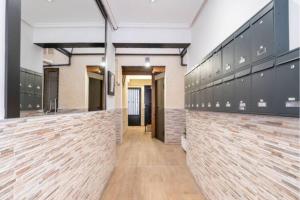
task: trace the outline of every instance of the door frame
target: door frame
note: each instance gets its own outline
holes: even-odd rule
[[[141,113],[142,112],[141,108],[142,110],[141,103],[142,97],[141,99],[142,96],[141,95],[142,91],[140,87],[128,87],[128,91],[131,89],[138,89],[139,91],[139,123],[140,125],[138,126],[141,126],[141,115],[142,117]],[[128,115],[128,127],[129,125],[129,113]],[[128,102],[128,98],[127,96],[127,100]]]
[[[144,123],[145,121],[144,125],[146,125],[144,126],[151,125],[152,121],[152,86],[150,85],[144,85]],[[151,101],[150,108],[150,119],[151,123],[149,124],[146,123],[146,105],[145,107],[146,103],[145,105],[146,97],[146,88],[150,88],[151,92],[151,94],[150,92],[151,96],[150,101]]]
[[[151,127],[152,131],[151,134],[152,138],[155,138],[156,134],[156,89],[157,91],[156,87],[155,76],[161,73],[165,73],[165,66],[161,66],[157,67],[153,67],[152,80],[152,118],[152,122]]]
[[[165,72],[164,72],[154,75],[154,84],[156,89],[155,92],[155,104],[154,102],[155,106],[154,108],[155,110],[155,122],[157,122],[158,122],[158,116],[156,111],[157,99],[157,80],[163,79],[165,82]],[[158,138],[157,131],[157,127],[158,129],[157,123],[156,124],[154,128],[155,128],[155,132],[154,137],[157,139],[163,142],[165,141],[165,119],[164,121],[164,134],[163,141],[159,139]],[[165,112],[165,83],[164,81],[164,86],[163,90],[164,96],[164,106],[163,108]],[[165,118],[165,113],[164,116]]]
[[[46,73],[49,71],[56,71],[57,73],[57,102],[56,106],[58,110],[59,104],[59,68],[44,68],[44,74],[43,79],[44,77],[43,84],[44,84],[43,87],[44,88],[43,91],[43,108],[44,112],[47,112],[47,110],[45,105],[46,101],[45,99],[46,97],[45,93],[47,92],[46,85]]]

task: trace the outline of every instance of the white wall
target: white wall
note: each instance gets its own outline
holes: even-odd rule
[[[4,104],[5,86],[4,87],[5,81],[4,83],[5,77],[5,15],[6,1],[0,1],[0,120],[3,119],[4,119],[5,108]]]
[[[22,20],[21,23],[21,60],[20,60],[22,69],[23,68],[30,69],[30,70],[41,73],[43,72],[43,49],[33,43],[33,35],[34,29],[28,24]]]
[[[193,26],[191,32],[192,43],[188,50],[189,62],[188,71],[192,69],[195,65],[199,64],[202,59],[206,55],[235,31],[270,1],[271,0],[209,0],[205,4]],[[299,0],[290,0],[290,36],[291,48],[300,47],[299,36],[299,23],[300,25],[299,16]]]
[[[35,27],[34,32],[34,42],[37,43],[60,43],[58,42],[67,43],[73,43],[71,42],[79,43],[98,42],[103,43],[105,38],[104,35],[105,29],[102,27]]]
[[[115,49],[112,43],[112,29],[110,25],[108,25],[107,43],[106,64],[107,63],[106,69],[110,71],[114,74],[115,74],[115,77],[117,77],[115,67]],[[116,108],[115,105],[115,99],[116,93],[115,96],[113,96],[107,95],[106,101],[107,109],[108,110]],[[108,84],[107,83],[106,86],[107,88],[108,86]],[[115,89],[115,94],[116,92],[116,87]],[[108,88],[107,89],[106,91],[108,91]],[[107,75],[106,77],[108,77]]]
[[[59,109],[75,109],[88,111],[89,91],[89,80],[86,66],[90,65],[91,66],[99,66],[101,63],[101,56],[73,56],[71,62],[71,66],[63,67],[59,68],[59,96],[58,94],[59,102]]]
[[[191,39],[190,30],[188,29],[165,28],[119,28],[117,31],[113,32],[113,42],[118,43],[118,42],[122,43],[190,43]]]
[[[289,0],[289,13],[290,39],[290,49],[294,49],[295,48],[300,47],[300,0]]]

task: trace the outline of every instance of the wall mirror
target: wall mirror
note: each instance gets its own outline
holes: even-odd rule
[[[20,117],[28,117],[44,115],[50,115],[64,113],[93,111],[105,109],[105,44],[106,20],[103,16],[95,0],[21,0],[20,58],[20,108],[19,106]]]

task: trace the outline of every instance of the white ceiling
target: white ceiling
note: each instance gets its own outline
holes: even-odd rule
[[[41,26],[54,25],[70,26],[75,25],[92,26],[104,25],[104,20],[95,1],[96,0],[53,0],[53,2],[49,3],[48,0],[22,0],[22,19],[28,23],[33,26]]]
[[[102,0],[106,6],[106,8],[118,27],[146,27],[185,28],[190,27],[195,17],[199,11],[202,5],[205,0],[157,0],[153,3],[151,3],[151,0]]]

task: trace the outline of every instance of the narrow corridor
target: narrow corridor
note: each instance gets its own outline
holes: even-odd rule
[[[204,200],[185,162],[185,154],[179,145],[166,145],[156,139],[152,139],[149,133],[144,133],[144,127],[129,127],[126,135],[125,133],[124,143],[118,147],[118,158],[117,165],[109,182],[102,196],[102,200]]]

